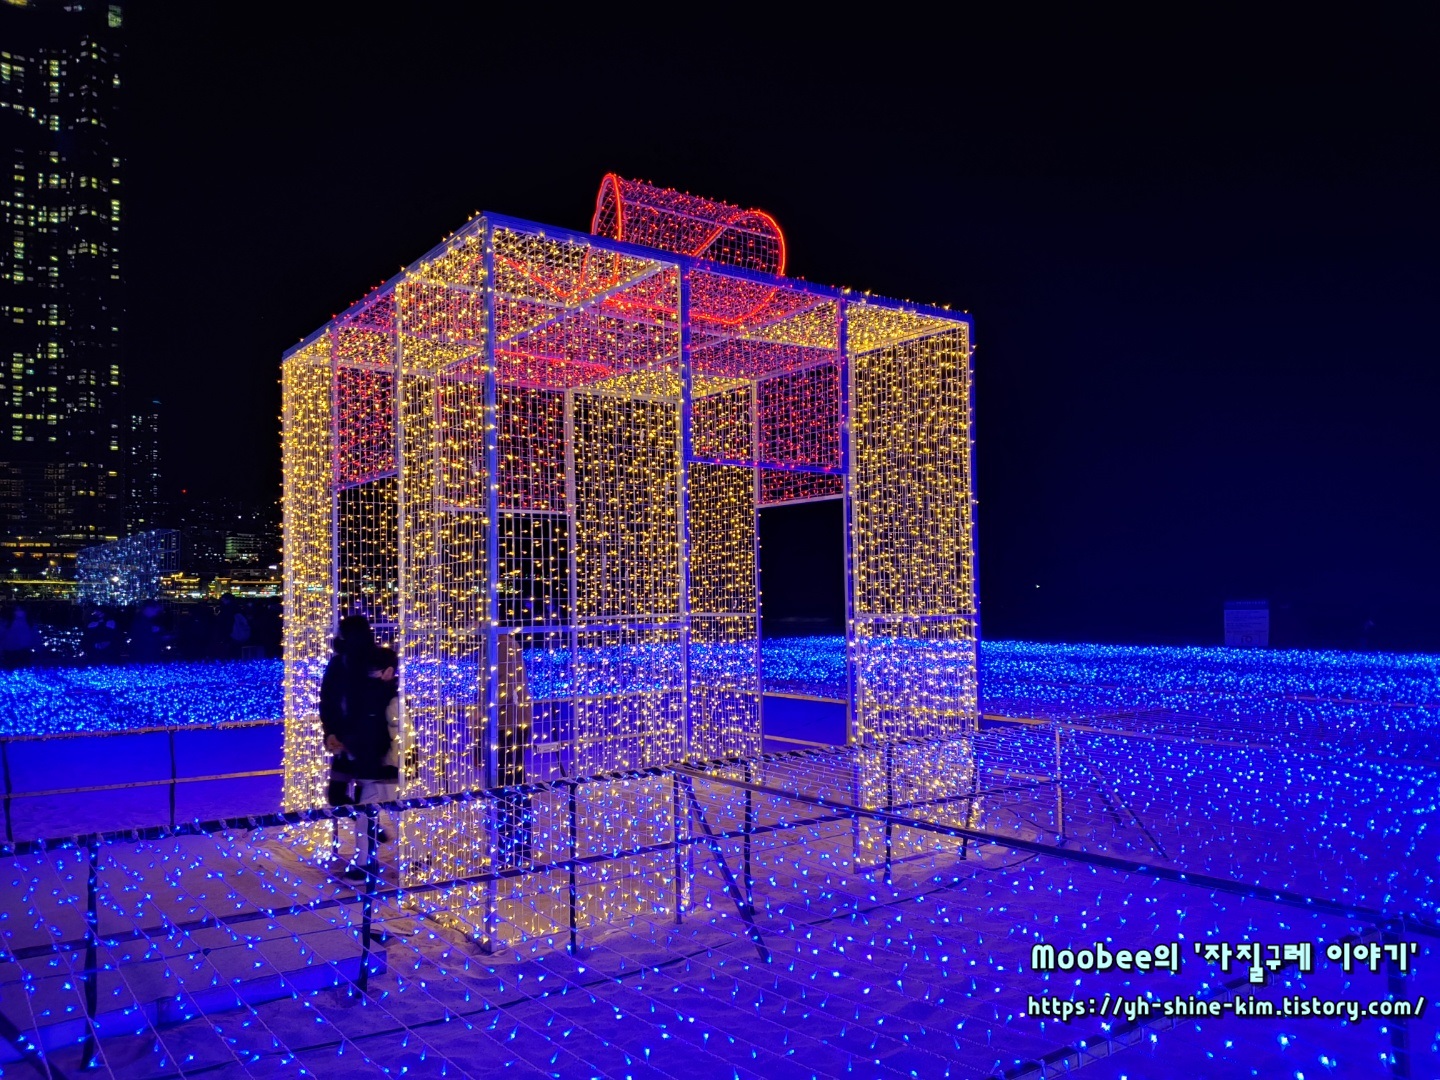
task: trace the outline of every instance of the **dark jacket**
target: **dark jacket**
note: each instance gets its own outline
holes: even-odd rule
[[[322,676],[320,691],[319,712],[323,736],[335,736],[347,748],[332,757],[327,799],[332,806],[353,803],[353,781],[361,779],[372,780],[378,777],[363,774],[376,771],[373,756],[363,744],[363,739],[352,729],[357,711],[364,708],[369,682],[368,663],[375,644],[368,627],[346,627],[342,621],[342,631],[350,629],[334,641],[335,652],[330,659]],[[363,752],[359,759],[352,751],[352,743]]]
[[[384,761],[390,749],[391,739],[386,714],[389,704],[395,697],[395,685],[367,677],[363,682],[352,687],[346,700],[342,728],[335,734],[345,746],[349,761],[344,764],[354,779],[388,782],[397,780],[398,770]]]
[[[367,680],[368,675],[364,668],[364,663],[341,648],[329,660],[322,676],[320,691],[319,712],[323,735],[339,735],[345,723],[346,699],[354,695],[356,685]]]

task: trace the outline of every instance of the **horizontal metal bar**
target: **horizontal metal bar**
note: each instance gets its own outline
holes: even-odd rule
[[[676,769],[728,786],[821,808],[849,817],[863,818],[959,839],[964,838],[1119,871],[1148,876],[1177,883],[1350,918],[1362,918],[1377,926],[1396,927],[1440,939],[1440,925],[1411,914],[1396,914],[1305,895],[1288,890],[1270,888],[1206,874],[1194,873],[1164,866],[965,827],[921,821],[882,810],[866,808],[713,775],[702,767],[680,764]]]
[[[838,367],[839,361],[838,349],[830,347],[802,346],[788,346],[794,348],[810,348],[822,350],[825,354],[820,358],[801,365],[789,366],[757,375],[753,380],[758,389],[762,383],[800,374],[825,367]]]
[[[334,483],[334,492],[338,492],[356,490],[376,481],[384,479],[392,479],[398,477],[398,469],[392,469],[368,475],[360,479]]]
[[[515,332],[507,337],[497,336],[497,347],[509,347],[522,338],[531,336],[559,323],[573,314],[578,314],[602,303],[664,271],[663,266],[655,266],[621,283],[606,289],[575,304],[566,306],[561,313],[539,323]],[[508,297],[523,302],[531,302],[529,298]],[[678,286],[674,301],[678,309],[679,300]],[[647,325],[660,326],[652,320],[643,320]],[[629,324],[640,320],[624,319]]]
[[[191,731],[203,732],[267,726],[282,726],[286,721],[278,718],[218,722],[211,724],[161,725],[106,731],[87,731],[0,735],[0,743],[40,742],[64,739],[91,738],[106,738],[135,735],[165,733],[181,734]]]
[[[973,614],[957,614],[951,613],[939,614],[866,614],[857,612],[854,616],[855,622],[868,623],[892,623],[910,622],[914,623],[941,622],[974,623],[976,618]]]
[[[883,343],[853,354],[857,357],[862,357],[913,341],[935,336],[939,333],[948,332],[931,329],[920,329],[912,333],[886,338]]]
[[[284,769],[265,770],[198,776],[179,776],[112,784],[37,791],[14,791],[7,797],[12,799],[53,796],[136,789],[183,783],[201,782],[269,776],[284,776]]]
[[[407,896],[566,870],[624,859],[644,857],[698,844],[741,839],[746,835],[757,836],[846,820],[842,815],[823,815],[749,828],[740,827],[716,834],[711,838],[695,835],[613,852],[604,852],[526,867],[513,867],[443,880],[374,890],[370,895],[375,900],[400,899]],[[101,936],[101,943],[111,948],[119,942],[172,934],[177,931],[186,933],[212,926],[227,926],[314,912],[353,904],[360,896],[356,894],[339,897],[330,896],[281,908],[263,908],[224,917],[212,915],[179,923],[167,922],[155,927],[140,928]],[[89,945],[88,937],[48,944],[23,947],[6,954],[0,947],[0,962],[37,958],[61,951],[75,951]],[[387,809],[395,804],[374,804]]]
[[[697,350],[713,350],[737,342],[827,353],[833,364],[837,349],[835,345],[818,345],[786,340],[782,337],[762,335],[759,331],[779,326],[792,319],[800,318],[814,311],[823,304],[836,302],[831,298],[812,294],[810,298],[815,302],[783,312],[763,321],[728,324],[703,320],[696,323]],[[806,364],[792,370],[806,370],[825,360]],[[706,358],[701,357],[702,367]]]
[[[815,741],[776,735],[767,735],[762,732],[762,741],[766,741],[829,749],[839,744],[829,744]]]
[[[679,630],[684,628],[685,623],[675,620],[645,621],[646,617],[638,616],[632,621],[619,621],[625,617],[609,616],[593,617],[598,621],[590,622],[581,617],[573,625],[578,632],[625,632],[639,630]],[[599,619],[607,620],[601,623]]]
[[[841,500],[845,499],[843,493],[791,499],[767,500],[762,499],[758,505],[761,510],[774,507]]]
[[[208,835],[219,832],[277,827],[355,818],[354,807],[324,807],[196,821],[176,825],[125,829],[0,844],[0,860],[53,850],[92,844],[143,842],[180,836]],[[505,787],[471,789],[442,795],[420,796],[377,805],[396,812],[486,801],[495,802],[576,785],[611,783],[669,775],[675,769],[658,765],[644,768],[597,773],[586,776]],[[762,755],[755,760],[784,760],[803,752]],[[709,763],[723,767],[725,762],[718,759]]]
[[[658,368],[654,367],[618,370],[603,380],[582,385],[576,385],[566,388],[575,395],[587,395],[591,397],[628,401],[647,401],[678,408],[682,405],[679,390],[673,395],[668,395],[633,392],[620,387],[608,387],[603,384],[607,379],[655,372],[668,373],[668,360]]]
[[[571,694],[559,698],[535,699],[537,703],[541,701],[564,702],[604,702],[632,700],[644,696],[679,694],[683,692],[683,686],[678,679],[674,685],[657,687],[646,690],[635,690],[609,694]],[[639,734],[618,733],[607,738],[581,740],[590,743],[638,738]]]
[[[302,339],[283,354],[282,359],[288,359],[314,342],[333,327],[343,324],[364,309],[391,294],[423,264],[443,254],[459,240],[472,236],[488,225],[527,235],[550,238],[637,258],[649,262],[770,286],[819,298],[846,299],[852,303],[911,313],[965,325],[973,330],[973,320],[969,314],[931,305],[919,304],[856,291],[846,287],[822,285],[800,279],[783,277],[610,239],[561,227],[545,225],[509,215],[485,212],[471,220],[453,235],[431,249],[369,294]]]
[[[818,297],[842,299],[892,310],[904,311],[969,325],[973,321],[968,314],[955,312],[942,307],[913,303],[856,291],[848,287],[823,285],[801,279],[784,277],[606,238],[570,229],[537,223],[513,216],[486,211],[482,216],[496,227],[594,247],[644,259],[668,262],[687,270],[695,270]]]
[[[712,456],[694,455],[686,460],[693,463],[791,473],[801,473],[844,476],[843,466],[834,466],[766,461],[737,459]]]
[[[1140,728],[1109,728],[1082,724],[1067,720],[1011,717],[995,714],[981,714],[981,720],[1030,727],[1056,727],[1070,731],[1120,738],[1132,738],[1267,752],[1283,749],[1295,750],[1295,743],[1275,742],[1253,742],[1204,737],[1200,735],[1182,732],[1147,730]],[[1436,768],[1434,761],[1384,755],[1383,760],[1390,763],[1430,769]],[[1367,757],[1363,747],[1349,747],[1350,752]],[[1315,752],[1308,748],[1303,752]],[[1316,744],[1323,741],[1317,737]]]

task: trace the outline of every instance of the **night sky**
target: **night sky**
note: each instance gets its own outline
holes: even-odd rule
[[[563,25],[558,9],[534,7],[531,23],[454,16],[437,5],[394,5],[365,20],[351,4],[299,23],[287,6],[133,3],[128,10],[130,388],[164,399],[163,455],[171,488],[260,500],[278,495],[279,354],[482,209],[584,229],[606,170],[769,210],[786,230],[793,275],[969,310],[975,316],[982,614],[985,636],[1130,642],[1218,642],[1226,598],[1270,598],[1279,644],[1440,650],[1440,568],[1435,543],[1440,457],[1437,435],[1437,195],[1435,27],[1380,11],[1339,24],[1180,21],[1176,13],[1120,23],[1046,22],[1037,8],[1009,28],[902,18],[884,34],[861,22],[854,37],[788,36],[733,9],[662,39],[645,33],[645,15],[611,7],[603,23]],[[773,553],[840,545],[820,516],[805,534],[769,532]],[[795,615],[834,607],[820,588],[782,601]]]

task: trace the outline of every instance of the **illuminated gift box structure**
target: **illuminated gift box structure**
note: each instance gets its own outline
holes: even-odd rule
[[[761,751],[759,509],[809,499],[844,499],[851,742],[866,744],[967,731],[976,716],[976,609],[971,460],[971,329],[968,316],[784,278],[785,238],[768,215],[607,175],[589,235],[484,213],[283,357],[286,807],[321,804],[326,768],[317,719],[318,684],[340,616],[362,612],[401,655],[401,701],[417,747],[403,774],[402,795],[429,795],[641,767],[687,758],[752,757]]]

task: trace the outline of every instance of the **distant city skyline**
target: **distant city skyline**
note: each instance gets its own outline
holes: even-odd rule
[[[1323,27],[1301,48],[1289,23],[1256,19],[1241,36],[1199,21],[1177,34],[1119,18],[1062,13],[1017,27],[972,18],[962,40],[766,37],[761,79],[736,58],[697,68],[682,32],[557,30],[541,63],[529,49],[534,26],[461,12],[391,10],[380,24],[322,4],[274,21],[162,0],[124,10],[132,141],[124,218],[131,303],[126,380],[136,400],[162,399],[163,488],[269,503],[278,491],[278,354],[482,208],[584,229],[598,179],[610,170],[768,210],[792,239],[793,274],[970,310],[976,321],[980,596],[985,635],[1040,640],[1219,642],[1226,600],[1270,599],[1276,642],[1440,650],[1440,569],[1433,557],[1440,447],[1429,433],[1440,360],[1432,331],[1439,293],[1436,153],[1426,103],[1436,95],[1428,22],[1400,17],[1351,31]],[[455,56],[456,42],[487,41],[484,78]],[[603,89],[631,76],[647,88],[630,107]]]
[[[7,3],[0,10],[0,122],[9,169],[0,184],[0,211],[6,235],[0,247],[0,307],[4,307],[8,346],[0,357],[0,396],[6,411],[0,431],[0,549],[5,563],[44,568],[66,559],[78,548],[121,536],[126,529],[126,442],[131,434],[125,399],[124,193],[125,151],[121,129],[123,12],[120,3]]]

